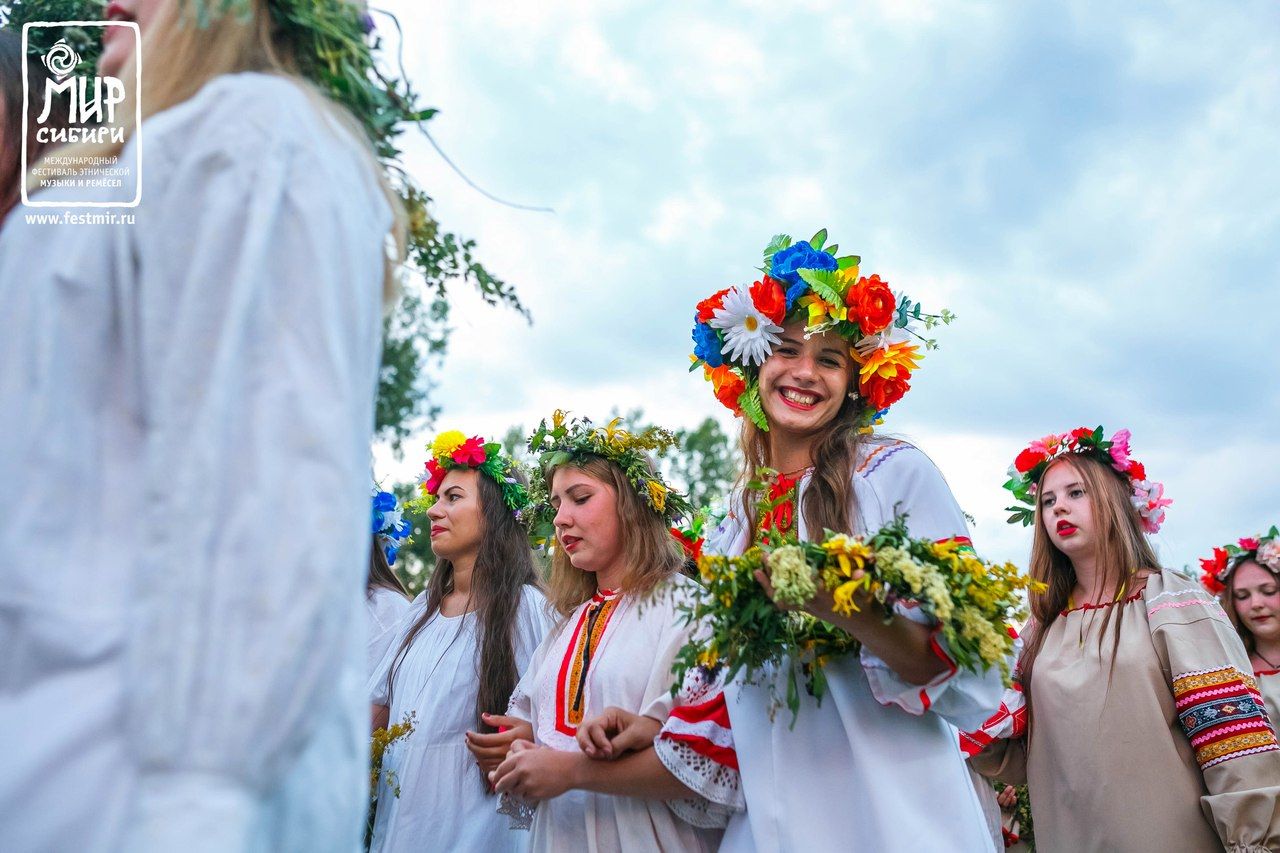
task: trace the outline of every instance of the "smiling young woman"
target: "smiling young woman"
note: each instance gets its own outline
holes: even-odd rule
[[[924,453],[908,443],[873,434],[871,428],[906,392],[921,352],[911,337],[923,312],[905,296],[896,297],[878,276],[861,276],[856,257],[837,257],[823,230],[808,242],[776,237],[764,254],[768,274],[752,284],[724,290],[697,304],[693,351],[721,402],[742,416],[740,486],[727,500],[729,515],[704,544],[704,553],[738,556],[769,535],[817,539],[826,531],[871,535],[903,513],[912,537],[968,542],[965,519],[941,474]],[[1003,691],[998,668],[979,675],[958,669],[928,616],[902,603],[890,612],[867,600],[851,617],[835,614],[830,594],[819,593],[807,607],[809,613],[849,633],[862,649],[824,664],[829,690],[821,702],[801,692],[795,726],[774,719],[774,696],[785,695],[785,666],[749,683],[739,678],[723,691],[730,727],[719,736],[736,749],[747,810],[732,815],[722,850],[982,850],[995,844],[956,744],[952,726],[971,727],[996,709]],[[756,493],[744,487],[762,467],[777,471],[770,497],[779,501],[768,514],[760,510]],[[847,813],[850,791],[858,792],[857,818],[849,822],[832,817]]]
[[[1236,544],[1214,549],[1213,557],[1202,559],[1202,582],[1211,593],[1218,594],[1224,609],[1236,628],[1250,656],[1253,671],[1273,725],[1280,726],[1280,530],[1273,526],[1266,534],[1240,539]]]
[[[1161,568],[1145,534],[1158,531],[1168,502],[1160,484],[1148,480],[1143,466],[1129,456],[1129,432],[1124,429],[1107,440],[1099,429],[1082,428],[1034,442],[1015,461],[1007,487],[1029,507],[1014,516],[1035,525],[1030,571],[1048,590],[1031,596],[1032,615],[1015,685],[1000,712],[986,726],[964,738],[978,754],[971,761],[985,774],[1009,783],[1028,782],[1037,845],[1051,850],[1272,850],[1280,843],[1280,750],[1241,644],[1217,600],[1187,578]],[[1115,795],[1117,787],[1142,786],[1141,808]],[[1143,767],[1140,783],[1133,768]]]

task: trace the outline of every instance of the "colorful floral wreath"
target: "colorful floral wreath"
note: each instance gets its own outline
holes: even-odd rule
[[[1034,522],[1037,486],[1052,461],[1069,453],[1086,454],[1106,463],[1129,483],[1132,490],[1131,501],[1141,518],[1144,530],[1151,534],[1157,533],[1166,518],[1164,508],[1172,504],[1171,500],[1164,497],[1164,484],[1147,479],[1144,465],[1129,456],[1130,430],[1122,429],[1113,434],[1109,440],[1103,438],[1103,427],[1094,428],[1080,427],[1068,433],[1049,435],[1033,442],[1017,456],[1008,473],[1010,478],[1004,485],[1025,507],[1014,506],[1005,508],[1012,513],[1007,522],[1030,525]]]
[[[440,433],[428,447],[431,456],[425,464],[425,470],[418,480],[423,497],[413,501],[413,509],[425,512],[436,502],[441,484],[448,470],[475,469],[492,479],[500,488],[505,506],[519,519],[530,501],[529,491],[525,484],[512,474],[519,471],[518,463],[502,452],[501,443],[487,442],[480,436],[466,437],[464,433],[455,430]]]
[[[545,418],[527,441],[530,452],[538,456],[538,463],[543,473],[550,468],[595,456],[609,460],[619,466],[632,487],[646,505],[673,526],[681,519],[693,517],[693,508],[684,495],[668,486],[653,468],[649,454],[676,446],[676,438],[668,430],[651,426],[636,434],[619,428],[620,418],[615,418],[603,428],[594,427],[588,418],[570,418],[563,410],[555,410],[549,427]],[[550,543],[554,536],[553,520],[555,511],[551,504],[544,477],[534,477],[531,488],[530,532],[539,540]]]
[[[1239,539],[1237,543],[1214,548],[1212,557],[1201,559],[1201,583],[1210,594],[1218,595],[1226,590],[1231,574],[1244,562],[1255,561],[1272,572],[1280,574],[1280,529],[1273,525],[1268,532],[1255,537]]]
[[[878,421],[910,388],[909,380],[922,356],[914,336],[929,350],[937,344],[914,331],[918,322],[928,329],[951,322],[955,316],[945,309],[940,315],[922,313],[921,306],[902,294],[895,295],[878,275],[860,276],[858,256],[836,257],[837,245],[825,246],[827,233],[824,228],[807,241],[793,242],[789,235],[776,235],[764,251],[763,277],[754,283],[723,289],[697,304],[692,335],[694,346],[692,370],[701,365],[717,399],[738,416],[746,415],[758,428],[768,431],[758,385],[758,369],[780,341],[779,335],[788,319],[806,318],[805,335],[833,332],[850,343],[850,354],[859,366],[857,392],[864,401],[859,422],[864,428]]]
[[[404,513],[398,504],[398,500],[393,493],[381,490],[375,487],[372,493],[372,513],[371,524],[372,532],[385,555],[388,565],[394,565],[399,549],[410,540],[413,526],[411,522],[403,517]]]

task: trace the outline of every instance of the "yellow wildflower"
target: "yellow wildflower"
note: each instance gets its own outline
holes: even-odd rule
[[[460,431],[453,430],[440,433],[432,444],[432,453],[436,460],[439,461],[450,458],[454,452],[466,441],[466,435]]]
[[[807,326],[811,327],[820,325],[828,321],[828,317],[832,321],[841,321],[847,319],[847,308],[843,305],[836,305],[825,301],[813,293],[809,293],[797,300],[801,306],[807,307],[808,311]]]
[[[651,503],[654,509],[659,513],[663,513],[665,509],[665,505],[667,490],[663,484],[656,480],[651,479],[647,481],[647,488]]]

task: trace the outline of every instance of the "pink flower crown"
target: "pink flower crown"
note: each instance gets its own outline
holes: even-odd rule
[[[1254,537],[1241,538],[1236,543],[1214,548],[1211,558],[1201,558],[1201,582],[1204,588],[1216,596],[1225,590],[1232,574],[1242,563],[1253,560],[1274,573],[1280,574],[1280,529],[1273,525],[1267,533]]]
[[[1013,506],[1006,509],[1012,513],[1007,522],[1031,525],[1034,521],[1038,484],[1051,463],[1058,458],[1070,453],[1086,454],[1105,462],[1128,482],[1132,489],[1131,501],[1141,518],[1144,530],[1151,535],[1157,533],[1165,519],[1165,508],[1173,503],[1164,496],[1164,484],[1147,479],[1144,465],[1129,456],[1130,430],[1121,429],[1105,440],[1103,427],[1094,428],[1080,427],[1068,433],[1050,435],[1034,441],[1019,453],[1009,470],[1009,479],[1004,485],[1024,506]]]

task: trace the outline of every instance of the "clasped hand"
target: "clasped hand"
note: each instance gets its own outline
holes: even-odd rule
[[[505,758],[488,777],[498,793],[508,793],[526,800],[538,800],[556,797],[573,788],[582,787],[587,761],[606,761],[650,747],[661,726],[658,720],[611,706],[598,716],[584,722],[577,729],[577,740],[580,751],[559,750],[535,744],[527,740],[513,740]]]

